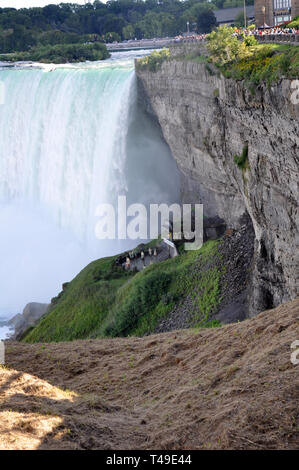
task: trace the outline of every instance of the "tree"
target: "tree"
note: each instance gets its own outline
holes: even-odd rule
[[[115,15],[110,14],[105,16],[104,29],[104,33],[111,32],[117,33],[120,37],[122,35],[122,31],[125,26],[127,25],[126,21],[122,18]]]
[[[107,32],[104,36],[104,41],[107,43],[120,42],[121,40],[121,39],[120,35],[114,32]]]
[[[239,12],[235,19],[235,26],[239,27],[243,27],[245,26],[244,17],[244,12],[240,12],[240,14]],[[246,25],[248,25],[248,18],[246,18]]]
[[[141,33],[141,37],[147,38],[160,37],[162,34],[162,25],[161,23],[159,14],[156,13],[152,11],[148,12],[147,12],[143,19],[144,20],[139,21],[136,26],[140,29]]]
[[[236,59],[242,59],[248,57],[252,54],[249,47],[246,46],[245,42],[239,41],[237,37],[233,35],[234,30],[229,27],[221,26],[215,31],[211,32],[207,38],[208,42],[207,48],[211,55],[211,60],[215,63],[222,65],[227,63],[232,62]]]
[[[181,16],[179,21],[181,30],[184,31],[186,30],[186,23],[188,22],[193,30],[196,27],[197,32],[202,33],[209,33],[216,24],[216,18],[213,11],[213,5],[205,3],[201,3],[195,2],[191,7],[187,8]],[[190,0],[188,1],[190,6]]]
[[[134,27],[130,24],[124,27],[123,26],[122,34],[124,38],[125,39],[127,40],[135,38],[134,37]]]
[[[197,23],[197,31],[200,33],[208,33],[212,31],[213,27],[215,27],[217,22],[215,15],[210,5],[206,5],[202,4],[198,10]]]

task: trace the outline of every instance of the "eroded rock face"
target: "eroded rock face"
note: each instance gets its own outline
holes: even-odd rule
[[[25,307],[23,311],[23,317],[26,323],[30,326],[34,325],[37,320],[39,320],[41,316],[45,314],[49,306],[48,304],[45,304],[34,302],[30,303],[28,303]]]
[[[35,302],[31,302],[26,305],[24,309],[22,314],[17,315],[10,320],[9,325],[13,326],[15,330],[12,338],[17,340],[21,338],[25,331],[29,328],[36,325],[40,319],[47,311],[49,307],[49,304],[44,304]]]
[[[238,82],[208,71],[204,64],[175,60],[163,63],[158,72],[137,71],[140,98],[148,110],[159,121],[164,137],[170,148],[181,173],[181,193],[183,202],[203,202],[205,215],[209,217],[218,216],[225,220],[228,227],[239,228],[243,223],[247,213],[251,216],[256,238],[252,283],[251,314],[276,306],[298,295],[298,228],[299,137],[298,132],[299,105],[293,104],[291,98],[291,80],[284,79],[269,89],[263,85],[250,90],[242,81]],[[244,169],[237,167],[233,155],[240,155],[248,143],[248,163]]]

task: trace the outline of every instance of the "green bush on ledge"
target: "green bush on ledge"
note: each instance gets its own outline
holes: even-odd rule
[[[136,61],[136,68],[139,70],[148,70],[152,72],[156,72],[161,66],[164,61],[169,59],[170,57],[170,53],[169,49],[165,48],[162,49],[157,51],[153,51],[150,55],[142,58]]]

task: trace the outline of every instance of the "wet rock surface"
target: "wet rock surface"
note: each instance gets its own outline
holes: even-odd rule
[[[221,255],[221,262],[225,267],[225,272],[221,281],[221,292],[222,300],[214,317],[216,319],[222,323],[228,323],[245,320],[249,313],[249,296],[251,284],[254,248],[254,232],[252,225],[245,225],[230,235],[224,236],[223,241],[218,248]]]

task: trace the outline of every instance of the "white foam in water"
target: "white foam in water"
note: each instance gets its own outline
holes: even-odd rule
[[[8,328],[10,327],[6,327],[6,326],[4,327],[0,327],[0,340],[2,340],[7,339],[8,335],[13,331]]]
[[[72,279],[89,261],[134,246],[136,242],[124,243],[97,241],[94,234],[96,206],[103,202],[114,202],[119,194],[127,194],[129,202],[175,202],[179,196],[179,182],[176,166],[157,129],[137,107],[136,94],[136,80],[132,60],[127,61],[128,53],[124,53],[126,60],[119,60],[120,53],[104,63],[86,64],[77,66],[45,68],[0,69],[0,79],[5,87],[5,102],[0,108],[0,315],[12,315],[21,312],[28,301],[47,302],[61,290],[61,284]]]

